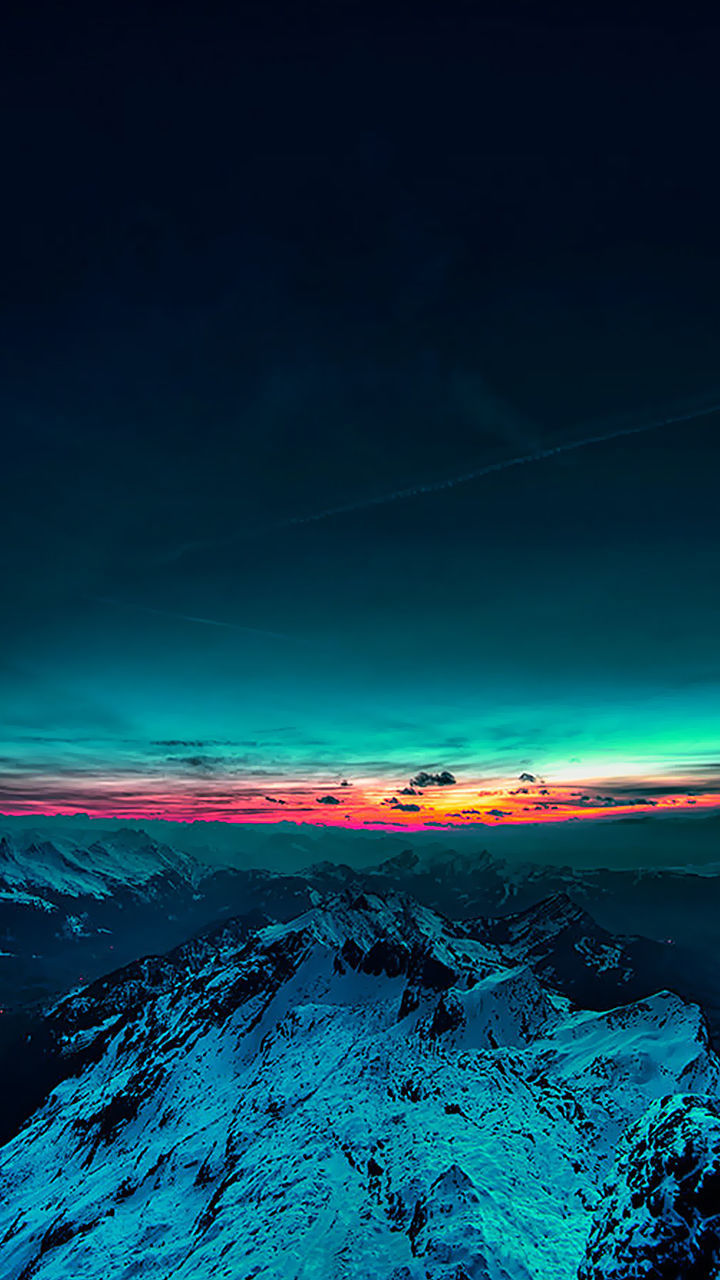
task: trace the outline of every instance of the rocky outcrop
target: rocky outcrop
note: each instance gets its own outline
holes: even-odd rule
[[[578,1280],[633,1280],[652,1276],[653,1280],[715,1280],[720,1274],[720,1106],[708,1097],[677,1095],[659,1099],[628,1131],[621,1144],[617,1162],[607,1182],[589,1234],[585,1256],[578,1272]]]

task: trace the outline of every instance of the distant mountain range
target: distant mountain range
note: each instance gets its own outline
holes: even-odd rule
[[[71,836],[63,824],[58,833],[17,829],[0,836],[0,1007],[12,1013],[92,979],[142,955],[162,952],[223,919],[242,917],[247,928],[290,919],[337,890],[405,893],[454,919],[515,914],[553,895],[566,895],[610,933],[621,933],[637,991],[668,985],[705,1005],[714,1033],[720,1033],[720,978],[717,961],[720,932],[720,876],[711,865],[693,873],[670,869],[594,870],[501,861],[487,854],[438,849],[404,849],[378,864],[361,868],[326,860],[289,874],[219,864],[176,850],[137,829],[92,830]],[[577,977],[582,971],[574,952],[570,966]],[[586,987],[582,999],[595,999]],[[269,838],[287,838],[282,831]]]
[[[242,914],[250,924],[291,917],[308,905],[308,883],[259,870],[241,871],[204,864],[195,857],[170,848],[141,830],[122,829],[93,833],[87,844],[63,832],[50,838],[33,831],[17,831],[0,836],[0,1003],[6,1015],[106,972],[141,955],[167,950],[203,927],[234,914]]]

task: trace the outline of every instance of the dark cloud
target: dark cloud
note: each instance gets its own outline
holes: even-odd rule
[[[506,816],[511,816],[511,811],[504,811],[500,809],[492,809],[487,811],[487,816],[498,818],[502,818]]]
[[[699,783],[697,779],[685,784],[681,783],[625,784],[621,783],[617,785],[612,781],[604,780],[605,784],[615,797],[631,797],[643,796],[647,797],[684,796],[698,796],[704,794],[715,794],[719,783],[715,780]],[[694,766],[694,770],[714,771],[715,766],[711,765]]]
[[[452,773],[446,770],[437,773],[433,774],[421,770],[416,776],[410,779],[410,786],[415,787],[442,786],[447,786],[456,784],[456,779]]]
[[[646,797],[628,794],[628,796],[596,795],[573,793],[568,797],[554,797],[552,802],[548,801],[537,802],[533,807],[537,810],[554,810],[572,807],[581,807],[591,810],[633,806],[657,807],[657,800]]]
[[[527,772],[523,772],[519,777],[519,781],[526,783],[535,783],[537,780],[536,776],[532,774]]]
[[[421,806],[417,804],[400,802],[394,795],[392,798],[381,801],[381,804],[385,805],[393,809],[408,812],[418,812],[421,810]]]
[[[185,765],[192,769],[205,774],[213,774],[220,765],[224,762],[220,759],[214,757],[198,755],[174,758],[173,762]]]
[[[422,795],[424,793],[411,786],[408,786],[401,789],[400,788],[399,795],[412,796]]]
[[[336,797],[329,795],[324,796],[316,798],[316,803],[320,804],[331,805],[339,805],[340,801]]]
[[[588,807],[601,807],[605,808],[635,806],[656,806],[659,801],[646,797],[640,796],[626,797],[604,796],[595,796],[594,798],[582,797],[581,804],[587,803]]]
[[[286,804],[286,800],[276,797],[265,795],[264,798],[267,801],[271,803],[283,805]]]

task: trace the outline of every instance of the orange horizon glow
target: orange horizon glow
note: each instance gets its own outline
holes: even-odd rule
[[[14,817],[85,816],[111,820],[220,821],[230,823],[276,823],[282,821],[360,829],[368,827],[420,831],[437,826],[495,826],[595,820],[643,815],[706,811],[720,807],[720,788],[705,781],[623,777],[621,783],[595,780],[567,783],[507,781],[459,780],[453,785],[418,788],[416,794],[403,795],[404,786],[370,782],[288,783],[287,779],[262,789],[240,785],[236,789],[228,779],[214,779],[189,790],[187,779],[149,779],[139,784],[135,778],[66,779],[67,797],[59,798],[57,780],[34,779],[33,794],[17,795],[2,802],[2,814]]]

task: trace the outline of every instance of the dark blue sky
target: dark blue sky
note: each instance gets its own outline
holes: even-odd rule
[[[225,790],[297,784],[300,795],[355,771],[370,807],[418,767],[452,768],[475,787],[530,767],[568,777],[644,777],[661,768],[681,778],[717,759],[718,644],[717,415],[610,440],[436,492],[378,504],[375,498],[720,400],[719,194],[715,154],[717,31],[695,25],[604,25],[587,16],[479,17],[479,6],[264,5],[207,12],[188,6],[15,16],[2,64],[4,187],[0,376],[4,445],[1,661],[6,803],[75,804],[114,781],[123,798],[196,785],[198,768],[155,744],[187,740]],[[357,511],[294,523],[354,503]]]

